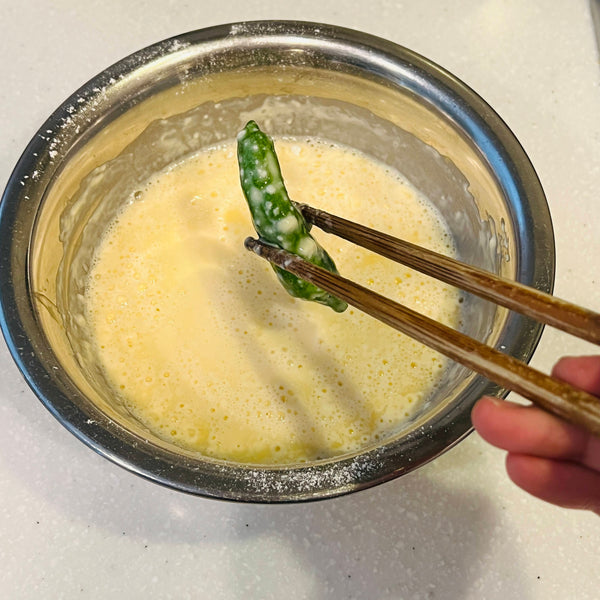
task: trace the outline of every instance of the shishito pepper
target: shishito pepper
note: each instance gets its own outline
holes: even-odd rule
[[[338,272],[332,259],[309,232],[309,227],[303,216],[290,200],[283,181],[279,164],[271,138],[260,130],[255,121],[250,121],[237,137],[238,146],[238,158],[241,186],[249,206],[256,231],[262,242],[281,248],[331,272]],[[293,296],[327,305],[337,312],[343,312],[348,306],[345,302],[316,286],[277,266],[272,265],[280,281],[289,294]]]

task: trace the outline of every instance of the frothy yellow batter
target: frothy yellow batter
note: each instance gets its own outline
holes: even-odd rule
[[[233,145],[202,152],[158,175],[124,202],[123,209],[107,230],[97,250],[87,286],[87,314],[98,359],[108,379],[129,410],[160,438],[213,457],[248,463],[293,463],[345,453],[392,433],[430,392],[446,363],[441,356],[350,307],[341,315],[324,306],[291,298],[280,285],[268,263],[243,249],[243,239],[254,231],[240,187]],[[395,173],[355,152],[320,142],[278,141],[277,149],[288,191],[293,198],[444,253],[453,253],[453,243],[435,210]],[[458,322],[458,294],[452,288],[315,229],[313,233],[332,256],[342,274],[452,326]]]

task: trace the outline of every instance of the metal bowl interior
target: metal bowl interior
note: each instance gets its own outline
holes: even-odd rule
[[[509,129],[481,98],[446,71],[404,48],[358,32],[322,25],[294,22],[257,22],[222,26],[189,33],[142,50],[107,69],[70,97],[46,122],[24,152],[8,184],[0,208],[0,291],[2,329],[14,358],[36,395],[69,430],[99,453],[143,477],[185,492],[226,499],[259,502],[285,502],[330,497],[369,487],[411,471],[438,456],[470,432],[470,409],[482,394],[506,395],[503,390],[455,364],[447,371],[444,382],[413,419],[388,440],[357,453],[309,464],[272,467],[238,464],[209,459],[166,443],[141,427],[100,385],[92,372],[73,358],[73,335],[78,325],[69,320],[69,306],[78,290],[65,279],[65,272],[87,268],[75,259],[90,232],[89,219],[98,210],[106,191],[132,173],[141,178],[199,149],[233,137],[249,117],[259,117],[274,135],[313,135],[356,148],[396,168],[435,203],[448,222],[462,259],[550,293],[554,274],[554,235],[545,197],[532,165]],[[464,306],[465,332],[528,362],[541,334],[541,326],[469,295]],[[74,218],[67,236],[61,231],[61,218],[70,213]],[[97,178],[99,185],[89,187],[90,178]],[[182,143],[169,143],[174,135]]]

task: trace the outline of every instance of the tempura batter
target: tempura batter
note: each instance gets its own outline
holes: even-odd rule
[[[243,240],[254,231],[240,187],[234,145],[204,151],[161,173],[132,195],[99,244],[87,286],[87,313],[98,358],[109,381],[132,413],[159,437],[208,456],[247,463],[288,463],[312,460],[353,451],[390,433],[420,405],[444,369],[445,358],[352,308],[339,315],[327,307],[290,297],[280,285],[268,263],[243,248]],[[292,199],[324,209],[439,252],[454,254],[453,242],[437,212],[395,172],[354,151],[316,141],[279,141],[276,145],[286,185]],[[313,233],[333,257],[341,274],[454,327],[459,319],[457,290],[341,240],[313,229]]]

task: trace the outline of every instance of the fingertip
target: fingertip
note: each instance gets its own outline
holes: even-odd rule
[[[515,421],[515,415],[513,415],[514,405],[497,398],[487,396],[481,398],[472,409],[471,418],[473,426],[482,438],[494,446],[505,449],[510,449],[511,440],[513,436],[514,425]]]
[[[598,513],[600,509],[600,474],[583,466],[570,462],[513,453],[509,453],[506,458],[506,469],[510,479],[523,490],[540,499],[567,508],[587,509]]]
[[[533,456],[509,452],[506,456],[505,465],[507,473],[512,482],[523,489],[534,495],[539,496],[549,478],[547,471],[548,469],[549,461],[541,460]]]
[[[476,402],[471,412],[471,417],[472,423],[475,429],[479,429],[480,426],[485,427],[490,421],[494,419],[498,409],[502,406],[503,401],[497,398],[485,396]]]

